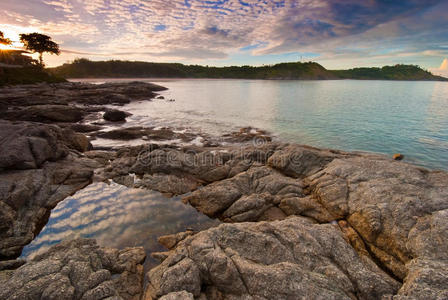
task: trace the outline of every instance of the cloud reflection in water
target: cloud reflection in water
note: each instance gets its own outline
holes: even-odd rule
[[[148,254],[146,262],[148,268],[158,263],[149,256],[150,252],[166,250],[157,243],[157,236],[175,233],[190,228],[201,230],[219,224],[219,222],[211,219],[200,213],[190,206],[182,203],[179,197],[167,198],[157,192],[138,189],[132,189],[113,183],[109,185],[104,183],[94,183],[58,204],[51,214],[50,220],[33,242],[23,249],[22,257],[30,258],[44,251],[53,245],[63,240],[80,237],[95,238],[101,246],[120,248],[135,246],[143,246]]]

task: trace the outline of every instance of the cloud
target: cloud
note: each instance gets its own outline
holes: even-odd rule
[[[434,58],[448,55],[448,48],[440,48],[443,44],[448,45],[448,21],[445,14],[448,8],[448,2],[441,0],[418,1],[378,0],[360,1],[348,0],[168,0],[29,0],[25,5],[22,1],[2,0],[2,10],[0,14],[0,24],[8,24],[26,28],[32,27],[51,35],[59,42],[67,55],[83,55],[90,52],[93,56],[114,55],[110,58],[120,58],[156,60],[160,58],[173,58],[188,62],[192,61],[228,59],[234,54],[243,52],[247,55],[258,56],[299,52],[317,53],[321,59],[335,62],[337,58],[348,58],[354,55],[368,59],[383,56],[393,57],[401,53],[419,53],[431,50]]]
[[[437,75],[443,76],[448,78],[448,59],[446,58],[445,58],[439,68],[434,68],[430,69],[431,72]]]

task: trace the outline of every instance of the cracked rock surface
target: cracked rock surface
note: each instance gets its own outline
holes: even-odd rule
[[[323,299],[378,299],[383,296],[395,294],[401,285],[385,273],[366,257],[358,255],[355,250],[346,243],[337,225],[318,224],[302,217],[291,217],[282,221],[250,223],[224,224],[187,238],[180,243],[161,264],[148,273],[150,284],[147,291],[149,297],[155,298],[174,292],[183,291],[191,293],[196,297],[204,296],[210,299],[296,299],[297,295],[313,297],[319,296]]]
[[[77,240],[65,241],[51,248],[46,252],[37,256],[16,270],[7,278],[0,277],[0,283],[2,287],[0,291],[0,299],[20,300],[25,299],[127,299],[139,300],[143,287],[143,268],[142,264],[145,258],[144,248],[128,248],[121,250],[99,247],[94,240],[84,239]]]
[[[47,221],[51,210],[61,201],[92,182],[93,170],[100,165],[95,161],[84,157],[76,150],[78,144],[72,137],[76,134],[68,130],[64,131],[56,126],[36,123],[0,121],[1,130],[0,137],[0,260],[11,259],[19,256],[24,246],[31,242]],[[68,144],[66,138],[71,138]]]
[[[288,225],[295,222],[301,224],[303,217],[316,226],[330,223],[342,237],[344,242],[364,264],[376,266],[382,277],[392,288],[384,292],[398,299],[405,297],[436,299],[448,295],[447,253],[448,231],[445,223],[448,207],[448,173],[439,171],[433,171],[402,162],[398,162],[381,155],[365,153],[353,153],[302,146],[270,143],[259,147],[202,149],[163,147],[144,147],[130,148],[118,154],[117,158],[105,169],[104,176],[116,180],[122,180],[130,173],[135,173],[139,179],[127,181],[128,186],[145,187],[175,194],[190,193],[182,199],[210,217],[218,218],[229,223],[283,220],[289,216],[301,216],[287,221]],[[200,268],[200,264],[210,265],[204,256],[191,256],[193,249],[185,243],[179,243],[175,251],[186,251],[191,255],[177,260],[180,256],[172,252],[157,271],[151,272],[149,277],[152,283],[151,297],[156,298],[172,292],[186,290],[198,298],[201,294],[224,295],[224,299],[252,294],[245,289],[232,290],[242,282],[241,276],[232,276],[225,286],[210,280],[211,268]],[[279,254],[242,238],[239,247],[245,248],[239,255],[262,248],[266,260],[277,258]],[[342,282],[334,283],[343,293],[339,295],[364,299],[373,292],[360,285],[356,288],[342,289]],[[297,274],[282,266],[281,268],[257,269],[266,276],[265,285],[269,285],[278,274]],[[185,285],[178,281],[168,288],[165,281],[170,271],[176,274],[189,274]],[[310,246],[303,254],[319,266],[321,253]],[[308,226],[301,226],[299,230],[318,240],[325,232],[314,230]],[[224,230],[225,226],[219,231],[210,229],[214,237],[224,239],[238,233]],[[231,272],[236,267],[226,260],[219,268]],[[338,257],[347,251],[332,247]],[[199,289],[178,289],[189,285],[196,286],[199,281]],[[260,233],[259,240],[268,243],[267,235]],[[245,225],[257,231],[263,225]],[[201,232],[196,239],[204,239]],[[209,286],[208,292],[204,291],[204,285]],[[284,231],[281,225],[277,231]],[[187,240],[195,240],[195,235]],[[162,259],[168,255],[159,255]],[[164,269],[164,264],[171,265]]]

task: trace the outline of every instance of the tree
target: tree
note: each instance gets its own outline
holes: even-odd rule
[[[51,40],[49,36],[37,33],[32,33],[28,34],[20,34],[20,41],[23,43],[26,50],[36,53],[39,53],[39,61],[41,66],[44,66],[43,59],[43,53],[46,52],[53,54],[59,55],[60,53],[59,45]]]
[[[0,44],[5,45],[9,45],[13,42],[9,39],[4,37],[4,35],[2,31],[0,31]]]

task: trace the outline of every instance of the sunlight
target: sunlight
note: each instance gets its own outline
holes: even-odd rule
[[[20,34],[23,33],[29,33],[36,32],[39,30],[38,29],[31,27],[25,27],[6,24],[0,24],[0,28],[6,38],[8,38],[12,41],[12,45],[0,45],[0,49],[3,50],[21,50],[23,46],[23,45],[20,41]]]

